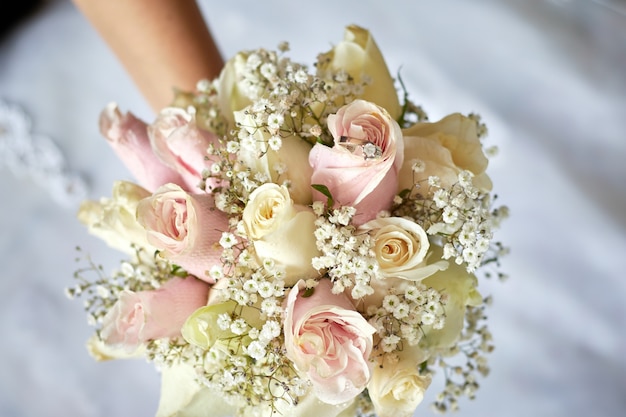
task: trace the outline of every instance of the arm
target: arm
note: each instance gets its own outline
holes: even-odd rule
[[[122,63],[149,104],[156,111],[172,103],[174,89],[193,90],[200,79],[216,77],[222,68],[223,60],[195,0],[72,0],[86,17]]]

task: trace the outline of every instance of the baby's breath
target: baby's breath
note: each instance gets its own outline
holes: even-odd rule
[[[121,261],[118,269],[107,275],[102,266],[94,263],[89,255],[78,256],[77,261],[86,262],[86,266],[79,269],[74,273],[75,285],[66,289],[66,295],[71,298],[82,297],[84,301],[84,306],[87,313],[89,323],[99,328],[104,317],[117,300],[122,291],[131,291],[136,292],[156,289],[173,277],[187,275],[183,270],[156,254],[148,254],[144,249],[136,248],[134,255],[131,259]],[[81,252],[80,248],[76,249]]]

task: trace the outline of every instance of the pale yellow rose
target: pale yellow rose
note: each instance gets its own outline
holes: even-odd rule
[[[247,133],[251,135],[249,139],[242,141],[241,147],[238,153],[238,158],[255,173],[264,174],[271,182],[282,184],[286,181],[289,185],[289,192],[293,200],[298,204],[307,205],[312,203],[311,181],[312,169],[309,163],[309,153],[312,147],[310,143],[297,136],[290,136],[281,138],[282,144],[278,150],[272,149],[269,144],[272,135],[264,128],[258,128],[250,115],[245,112],[235,112],[235,119]]]
[[[102,239],[110,246],[125,253],[134,254],[135,252],[131,244],[147,249],[151,252],[156,249],[147,241],[146,229],[137,221],[136,211],[139,201],[151,195],[149,191],[133,183],[125,181],[117,181],[113,183],[112,198],[103,198],[99,201],[87,200],[82,203],[78,211],[77,216],[80,222],[87,226],[89,232]]]
[[[440,270],[447,268],[448,262],[429,255],[430,244],[426,232],[415,222],[400,217],[389,217],[385,218],[379,218],[368,222],[357,229],[358,232],[369,233],[374,241],[374,252],[383,276],[387,278],[394,277],[412,281],[419,281],[431,275]]]
[[[477,280],[475,276],[467,272],[465,266],[460,266],[451,261],[449,266],[446,270],[440,271],[423,280],[423,284],[434,289],[447,296],[448,300],[445,306],[445,324],[443,328],[438,330],[428,326],[422,326],[423,334],[420,345],[424,349],[446,348],[452,346],[457,340],[464,326],[464,320],[467,306],[478,306],[482,304],[482,297],[476,288]]]
[[[257,256],[262,260],[273,260],[276,266],[285,268],[285,281],[287,285],[292,285],[300,279],[316,278],[320,273],[312,267],[312,258],[320,255],[314,234],[316,217],[311,208],[294,204],[286,187],[271,183],[266,183],[254,190],[251,194],[242,216],[243,224],[246,235],[253,245]]]
[[[258,306],[253,307],[247,306],[240,306],[235,302],[228,299],[228,279],[220,279],[213,285],[209,294],[207,305],[199,308],[188,317],[181,329],[181,333],[184,339],[189,343],[204,349],[209,349],[213,347],[217,344],[217,348],[226,352],[237,347],[232,339],[235,335],[230,329],[223,329],[219,327],[218,318],[223,314],[231,315],[237,309],[239,317],[243,318],[249,327],[260,329],[263,324],[259,313]],[[246,343],[250,341],[246,333],[243,339],[238,343]]]
[[[479,189],[485,191],[491,190],[492,184],[490,179],[485,172],[488,162],[477,134],[477,126],[475,121],[460,114],[456,113],[447,116],[435,123],[417,123],[403,131],[405,151],[404,163],[400,171],[399,190],[412,189],[415,183],[427,187],[428,176],[438,176],[443,187],[449,187],[458,181],[458,175],[461,171],[466,170],[474,174],[473,183]],[[422,170],[413,170],[417,161],[422,165]]]
[[[372,377],[367,387],[371,399],[378,417],[410,417],[423,399],[425,391],[429,387],[432,378],[429,374],[421,375],[418,370],[420,363],[427,359],[425,352],[418,348],[406,346],[403,350],[396,353],[383,356],[372,369]]]
[[[343,69],[358,82],[362,81],[367,76],[371,81],[359,98],[372,102],[386,109],[396,121],[400,116],[402,111],[395,85],[384,58],[373,37],[368,30],[355,25],[351,25],[346,27],[343,41],[339,42],[332,50],[326,53],[318,66],[318,73],[323,74],[325,71]]]

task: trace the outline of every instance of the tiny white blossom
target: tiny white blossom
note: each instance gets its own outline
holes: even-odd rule
[[[105,287],[101,285],[98,285],[96,289],[98,296],[104,299],[106,299],[110,297],[111,296],[111,292]]]
[[[284,122],[284,118],[282,114],[278,113],[273,113],[268,116],[268,126],[270,129],[277,130],[282,126]]]
[[[435,322],[436,318],[436,316],[431,312],[425,311],[427,312],[423,312],[421,316],[421,320],[422,324],[427,325],[431,325]]]
[[[499,152],[499,150],[498,146],[494,145],[495,146],[491,146],[484,150],[487,157],[491,158],[497,156]]]
[[[226,314],[227,313],[223,313],[218,316],[218,317],[216,322],[219,328],[223,330],[226,330],[230,328],[232,322],[231,319],[230,315]]]
[[[444,246],[443,250],[443,254],[442,258],[445,260],[449,259],[456,255],[456,250],[454,247],[451,243],[446,243]]]
[[[250,293],[256,293],[258,288],[257,282],[251,279],[248,280],[243,283],[243,290]]]
[[[426,165],[424,161],[422,160],[414,160],[413,164],[412,165],[412,171],[415,173],[421,173],[425,171]]]
[[[400,300],[398,296],[392,294],[384,297],[383,301],[382,306],[385,310],[391,313],[394,311],[398,304],[400,304]]]
[[[397,319],[400,320],[408,316],[410,312],[410,309],[407,303],[399,303],[395,308],[393,312],[393,316]]]
[[[266,355],[266,351],[265,347],[260,341],[256,340],[254,341],[253,341],[247,346],[246,351],[248,355],[254,359],[259,360],[263,359]]]
[[[210,169],[211,174],[219,174],[221,171],[221,167],[219,163],[212,163]]]
[[[230,328],[231,332],[237,335],[241,335],[245,333],[248,328],[248,326],[245,320],[241,318],[235,320],[231,323]]]
[[[324,212],[325,208],[325,204],[323,202],[319,201],[314,201],[312,205],[313,212],[318,216],[321,216]]]
[[[216,281],[220,279],[224,276],[222,266],[218,265],[213,265],[209,270],[209,276],[215,280]]]
[[[467,170],[463,170],[465,171],[461,171],[458,175],[458,180],[460,185],[464,188],[466,188],[472,186],[472,176],[473,176],[472,172],[471,172]]]
[[[443,221],[447,224],[451,224],[455,223],[459,216],[459,214],[458,210],[454,207],[450,206],[446,206],[444,209],[442,217],[443,217]]]
[[[439,177],[435,176],[429,176],[428,180],[428,184],[432,187],[435,187],[439,188],[441,185],[441,181]]]
[[[260,296],[264,298],[268,298],[273,296],[274,292],[274,287],[271,283],[266,281],[267,282],[262,282],[258,284],[258,288],[257,289]]]
[[[268,342],[277,337],[280,336],[282,329],[280,324],[277,321],[271,320],[266,322],[265,322],[262,328],[260,335],[260,340]]]
[[[237,290],[232,294],[231,298],[235,301],[240,305],[246,305],[250,299],[250,294],[242,290]]]
[[[294,75],[294,79],[297,83],[301,83],[302,84],[307,82],[308,80],[308,74],[302,69],[298,69]]]
[[[321,136],[322,132],[322,129],[318,124],[311,126],[309,130],[309,133],[315,137],[317,137]]]
[[[221,237],[219,241],[219,243],[223,248],[227,249],[232,247],[237,244],[237,239],[235,235],[229,232],[223,232]]]
[[[388,353],[391,352],[396,349],[397,345],[400,340],[400,337],[396,335],[388,335],[381,340],[382,346],[383,351]]]

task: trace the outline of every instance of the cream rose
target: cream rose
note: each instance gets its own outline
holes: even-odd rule
[[[371,399],[378,417],[410,417],[423,399],[425,391],[429,386],[432,379],[430,375],[420,375],[418,368],[420,363],[427,359],[423,351],[414,347],[405,346],[404,350],[397,353],[385,355],[373,369],[371,380],[367,387]]]
[[[288,183],[290,196],[298,204],[307,205],[312,202],[310,182],[312,169],[308,163],[309,153],[311,149],[311,145],[300,137],[292,136],[281,138],[281,144],[277,151],[270,146],[271,135],[266,128],[256,126],[256,122],[244,111],[234,113],[235,120],[239,123],[246,138],[241,141],[240,149],[237,155],[240,160],[255,173],[263,174],[272,182],[279,184]]]
[[[316,216],[310,208],[294,204],[286,187],[271,183],[266,183],[254,190],[251,194],[242,216],[245,233],[253,245],[257,256],[261,259],[272,259],[277,266],[285,268],[286,281],[287,285],[292,285],[299,279],[316,278],[320,273],[312,267],[312,258],[320,255],[314,234]]]
[[[403,145],[401,129],[385,109],[365,100],[356,100],[338,109],[338,113],[328,116],[328,127],[334,139],[333,148],[317,143],[310,152],[309,161],[313,169],[311,183],[326,185],[337,205],[355,207],[357,211],[352,221],[358,225],[375,218],[379,211],[389,209],[397,190],[398,174],[403,161]],[[314,200],[325,200],[325,197],[319,193],[314,191]]]
[[[366,87],[360,98],[374,103],[386,109],[393,119],[397,120],[401,114],[401,107],[395,85],[381,52],[369,31],[356,25],[350,25],[345,28],[344,40],[340,42],[330,51],[323,55],[318,66],[318,75],[323,75],[325,71],[343,69],[358,83],[366,77],[372,82]]]
[[[436,272],[447,268],[449,262],[442,260],[436,260],[432,263],[427,263],[430,245],[426,232],[415,222],[403,218],[393,217],[374,219],[359,227],[357,232],[370,234],[374,241],[374,254],[384,277],[395,277],[413,281],[419,281]]]
[[[300,281],[291,289],[286,300],[284,324],[285,347],[287,356],[294,364],[297,370],[307,375],[312,384],[313,391],[320,401],[329,404],[343,404],[353,399],[365,388],[370,378],[369,357],[372,350],[374,329],[354,307],[345,294],[332,294],[332,283],[327,279],[321,279],[311,294],[306,294],[304,281]]]
[[[408,128],[403,130],[405,159],[399,174],[399,190],[412,189],[415,184],[426,185],[429,176],[439,176],[443,187],[449,187],[458,181],[458,174],[465,169],[474,174],[473,181],[474,185],[481,190],[490,191],[493,184],[485,172],[488,162],[477,134],[476,122],[460,114],[456,113],[445,117],[436,123],[418,123]],[[417,161],[424,167],[417,173],[413,168]]]
[[[228,220],[226,214],[214,208],[213,196],[206,194],[189,194],[180,187],[174,184],[166,184],[158,189],[153,195],[140,201],[137,207],[137,215],[138,221],[146,229],[148,241],[155,247],[161,251],[161,255],[182,267],[190,273],[208,282],[214,282],[206,273],[212,266],[220,265],[221,250],[218,244],[223,232],[228,229]]]
[[[136,219],[136,211],[139,201],[149,196],[151,192],[133,183],[125,181],[116,181],[113,185],[112,195],[110,199],[103,198],[99,201],[87,200],[82,202],[77,215],[80,222],[87,226],[89,232],[105,241],[109,246],[129,254],[135,254],[135,250],[132,246],[133,244],[140,248],[145,248],[150,251],[154,251],[154,247],[148,242],[145,229]]]
[[[425,349],[435,349],[441,347],[448,347],[456,342],[463,328],[466,309],[467,306],[478,306],[482,304],[482,298],[476,287],[477,283],[476,277],[466,271],[465,267],[450,261],[449,267],[426,278],[421,282],[426,286],[436,289],[448,298],[445,308],[445,323],[443,329],[434,329],[430,326],[421,326],[424,334],[419,345]]]

